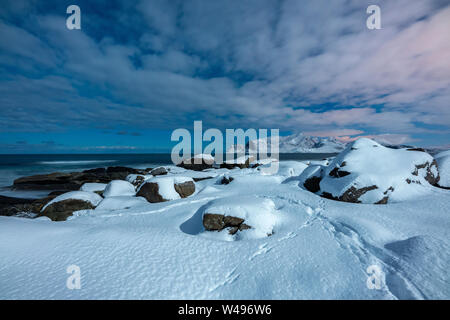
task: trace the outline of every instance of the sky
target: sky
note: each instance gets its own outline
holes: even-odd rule
[[[450,146],[450,2],[446,0],[347,1],[335,0],[192,0],[93,0],[89,1],[39,0],[0,1],[0,153],[89,153],[166,152],[174,145],[169,136],[177,128],[192,129],[194,120],[203,120],[203,128],[256,128],[279,129],[282,135],[301,132],[316,136],[332,136],[348,142],[365,135],[388,143],[424,146]],[[81,30],[70,30],[66,28],[67,6],[77,4],[81,10]],[[381,29],[369,30],[366,25],[368,5],[377,4],[381,10]]]

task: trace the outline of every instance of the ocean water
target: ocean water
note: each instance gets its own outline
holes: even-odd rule
[[[39,174],[45,174],[55,172],[72,172],[101,167],[116,166],[126,166],[136,168],[146,168],[172,164],[171,158],[170,154],[158,154],[37,154],[15,155],[0,155],[0,195],[23,197],[40,197],[48,194],[44,191],[27,191],[13,192],[8,187],[12,185],[14,180],[20,177]],[[294,154],[280,154],[280,160],[317,160],[335,155],[315,153],[315,154],[296,153]]]

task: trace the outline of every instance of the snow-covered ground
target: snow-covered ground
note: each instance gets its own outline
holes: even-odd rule
[[[169,174],[156,180],[160,182],[176,180],[175,176],[196,178],[214,177],[195,182],[196,190],[190,197],[158,203],[148,203],[145,199],[128,194],[120,195],[121,188],[114,188],[114,194],[102,200],[96,209],[77,212],[66,222],[53,222],[44,217],[33,219],[0,217],[0,299],[260,299],[450,299],[450,239],[450,191],[432,187],[426,193],[404,201],[380,205],[347,203],[324,199],[300,187],[298,177],[307,164],[291,161],[281,162],[278,175],[262,175],[258,169],[214,169],[197,173],[172,166]],[[205,213],[221,213],[245,218],[254,228],[231,235],[226,231],[205,231],[201,221]],[[69,265],[79,266],[81,274],[81,290],[71,290],[66,287]],[[380,289],[373,288],[368,269],[381,268]],[[234,178],[229,184],[219,184],[223,176]],[[253,221],[259,215],[265,218]]]

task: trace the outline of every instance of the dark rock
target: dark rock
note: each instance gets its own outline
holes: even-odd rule
[[[194,182],[195,182],[206,180],[211,179],[214,177],[195,177],[193,178]]]
[[[320,191],[320,183],[322,179],[322,178],[317,176],[313,176],[305,180],[304,184],[303,184],[306,189],[311,192],[315,193],[319,191]]]
[[[108,183],[113,180],[125,180],[129,174],[146,174],[146,171],[126,167],[116,166],[118,167],[99,168],[86,170],[82,172],[61,173],[57,172],[49,174],[37,175],[19,178],[14,181],[13,189],[28,190],[62,190],[67,191],[78,190],[85,183]]]
[[[227,185],[235,179],[232,177],[225,177],[225,176],[221,179],[220,184],[225,185]]]
[[[178,166],[187,169],[187,170],[202,171],[204,170],[213,168],[213,163],[205,162],[203,158],[201,163],[194,163],[194,158],[191,158],[191,159],[184,161],[181,163],[176,166]]]
[[[387,204],[388,202],[389,197],[387,196],[383,197],[382,199],[375,203],[376,204]]]
[[[422,148],[409,148],[405,150],[410,151],[415,151],[422,152],[426,152],[426,150]]]
[[[221,214],[205,213],[203,216],[203,225],[206,231],[220,231],[226,228],[230,228],[229,233],[234,234],[239,230],[241,231],[246,230],[252,227],[244,223],[244,219],[236,217],[230,216],[225,216]]]
[[[107,168],[94,168],[96,169],[92,169],[84,170],[83,173],[85,173],[99,175],[105,175],[107,174],[106,169]]]
[[[345,171],[339,169],[341,168],[335,167],[334,169],[330,171],[329,175],[335,178],[339,178],[344,177],[351,174],[352,173]]]
[[[169,172],[163,167],[159,167],[157,168],[156,168],[152,170],[151,170],[150,174],[154,176],[165,175]]]
[[[48,196],[58,196],[67,192],[68,191],[57,190],[59,191],[53,191],[48,194]]]
[[[141,187],[136,196],[140,196],[145,198],[148,202],[153,203],[168,201],[162,197],[159,193],[159,187],[157,183],[147,182],[141,186]]]
[[[0,215],[7,216],[13,216],[17,215],[21,213],[33,213],[38,214],[44,205],[56,197],[56,195],[52,195],[45,198],[39,199],[26,199],[0,196]]]
[[[147,173],[145,171],[127,167],[119,166],[115,166],[113,167],[109,167],[105,170],[110,180],[125,180],[128,175],[131,174],[143,174]]]
[[[143,176],[138,175],[132,183],[136,188],[140,187],[144,182],[145,181],[145,177]]]
[[[51,204],[46,207],[44,211],[39,216],[45,216],[49,217],[53,221],[65,221],[68,217],[72,215],[74,211],[92,209],[96,208],[90,202],[82,200],[76,199],[68,199],[60,201]]]
[[[379,188],[375,185],[370,186],[361,188],[358,189],[353,186],[351,187],[340,196],[339,199],[341,201],[354,203],[358,203],[362,202],[359,199],[362,195],[369,191],[374,190]]]
[[[176,184],[174,185],[175,191],[179,194],[181,198],[185,198],[191,195],[195,192],[195,185],[193,181],[187,181],[182,183]]]

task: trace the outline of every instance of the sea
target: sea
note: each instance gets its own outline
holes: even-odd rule
[[[15,197],[19,197],[38,198],[46,195],[46,191],[13,191],[10,187],[15,179],[20,177],[41,174],[46,174],[54,172],[69,172],[82,171],[88,169],[113,166],[126,166],[140,169],[165,165],[172,165],[171,156],[169,153],[154,153],[150,154],[28,154],[0,155],[0,195]],[[294,160],[298,161],[311,160],[318,160],[337,155],[329,153],[288,153],[284,154],[280,154],[280,161],[287,160]]]

